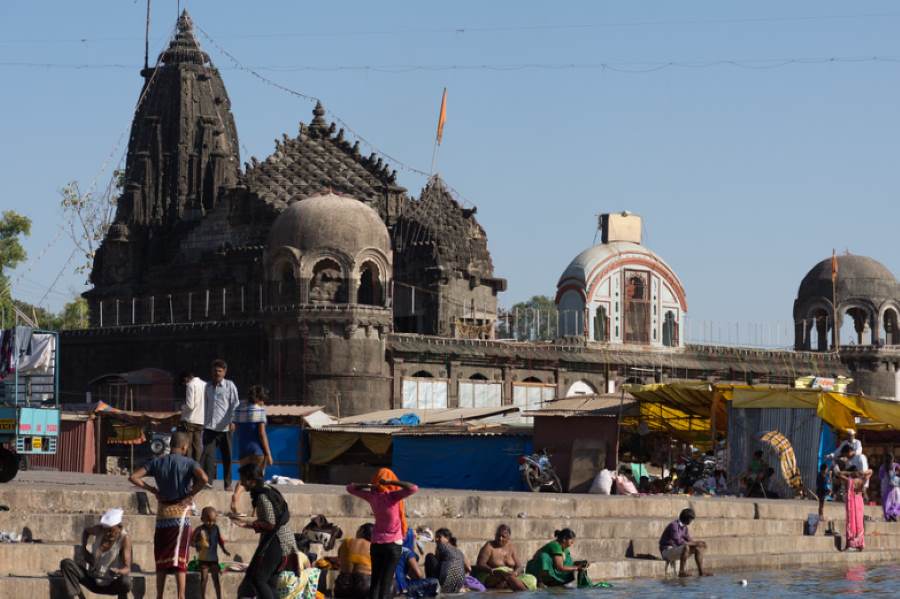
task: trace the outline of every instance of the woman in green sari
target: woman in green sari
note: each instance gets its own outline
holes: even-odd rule
[[[531,560],[527,563],[526,572],[535,576],[540,584],[549,587],[565,585],[574,581],[577,575],[586,569],[589,564],[585,561],[574,562],[568,549],[574,545],[576,535],[571,529],[565,528],[554,533],[555,540],[548,543],[539,549]]]

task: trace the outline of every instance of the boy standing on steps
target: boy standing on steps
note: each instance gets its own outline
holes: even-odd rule
[[[193,533],[192,544],[198,551],[199,568],[201,575],[201,597],[205,599],[209,578],[212,577],[214,587],[217,599],[222,599],[220,576],[220,568],[218,552],[220,546],[227,557],[231,555],[225,546],[225,541],[216,522],[218,512],[211,506],[207,506],[202,511],[202,525]]]
[[[666,561],[667,565],[679,560],[679,577],[690,577],[685,568],[688,558],[693,554],[700,576],[711,576],[710,572],[703,570],[703,556],[707,547],[705,541],[694,541],[690,535],[688,527],[695,520],[696,516],[693,509],[688,508],[681,511],[679,518],[671,522],[664,531],[660,539],[659,546],[662,558]]]

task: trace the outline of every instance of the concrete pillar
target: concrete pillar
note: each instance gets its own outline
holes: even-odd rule
[[[513,401],[512,392],[512,370],[509,366],[505,365],[501,367],[502,375],[502,405],[512,405]]]
[[[459,407],[459,394],[458,390],[459,386],[459,376],[460,362],[456,360],[449,360],[447,364],[448,393],[447,404],[449,408],[455,408]]]
[[[392,408],[397,409],[402,408],[402,384],[404,360],[401,358],[392,358],[390,365],[393,379],[391,404]]]
[[[564,397],[566,391],[565,386],[566,388],[565,374],[567,373],[567,369],[563,368],[556,368],[554,371],[554,381],[557,387],[556,392],[556,398]]]

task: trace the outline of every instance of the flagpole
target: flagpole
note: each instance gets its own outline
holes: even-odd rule
[[[443,90],[436,133],[435,142],[433,148],[433,152],[430,173],[433,176],[435,172],[437,155],[438,155],[439,146],[441,145],[444,125],[446,121],[446,111],[447,89],[446,86]]]
[[[839,350],[838,339],[838,326],[836,296],[836,282],[838,271],[836,253],[833,249],[832,268],[832,296],[833,318],[833,350],[836,354]]]
[[[438,154],[439,143],[437,139],[435,139],[431,164],[430,173],[433,177],[435,171],[437,154]]]

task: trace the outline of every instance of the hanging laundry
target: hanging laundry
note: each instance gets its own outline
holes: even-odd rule
[[[20,356],[16,370],[21,374],[49,373],[53,366],[53,359],[56,339],[54,335],[42,333],[36,333],[31,335],[30,353]]]

